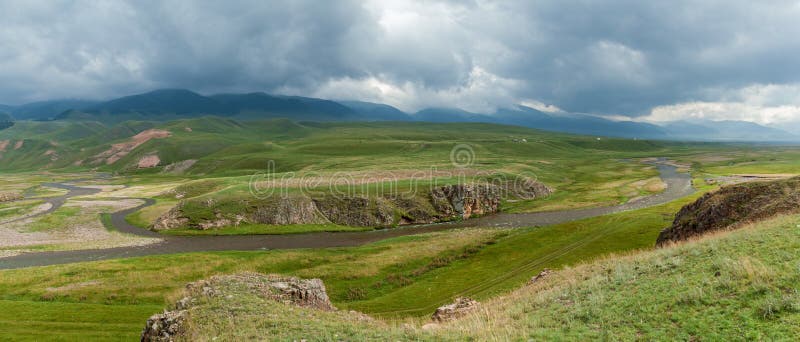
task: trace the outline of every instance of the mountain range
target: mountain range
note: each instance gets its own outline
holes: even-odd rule
[[[107,101],[70,100],[56,100],[37,102],[16,106],[0,105],[0,112],[8,112],[17,120],[51,120],[96,121],[107,123],[117,123],[131,120],[154,121],[164,121],[210,115],[246,120],[277,118],[288,118],[295,121],[414,121],[437,122],[473,122],[496,123],[521,126],[551,131],[588,135],[647,139],[709,141],[754,141],[787,142],[800,141],[800,137],[783,130],[743,121],[710,121],[704,120],[667,122],[658,125],[644,122],[610,120],[594,115],[571,113],[548,113],[524,106],[498,109],[495,113],[475,113],[456,108],[427,108],[414,113],[407,113],[389,105],[358,101],[337,101],[306,97],[274,95],[261,92],[238,94],[219,94],[207,96],[183,89],[162,89],[145,93],[118,98]]]

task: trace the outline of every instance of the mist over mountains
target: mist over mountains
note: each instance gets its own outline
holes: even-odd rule
[[[502,108],[493,113],[475,113],[455,108],[427,108],[414,113],[407,113],[389,105],[358,101],[339,101],[297,96],[272,95],[261,92],[237,94],[218,94],[206,96],[185,89],[161,89],[142,94],[127,96],[106,101],[94,101],[70,99],[38,102],[15,106],[0,105],[0,112],[8,113],[16,120],[52,120],[97,121],[112,124],[131,120],[162,121],[211,115],[246,120],[278,118],[288,118],[295,121],[413,121],[436,122],[476,122],[515,125],[551,131],[588,135],[645,139],[702,141],[745,141],[790,142],[800,141],[800,137],[783,130],[743,121],[676,121],[657,124],[631,121],[616,121],[593,115],[572,113],[551,113],[520,105],[512,108]]]

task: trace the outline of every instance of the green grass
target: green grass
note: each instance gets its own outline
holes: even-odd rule
[[[169,235],[188,235],[192,236],[211,235],[256,235],[261,234],[268,235],[292,234],[316,232],[338,232],[369,231],[374,229],[369,227],[354,227],[331,224],[302,224],[280,225],[254,224],[244,224],[237,226],[232,226],[214,229],[201,230],[189,228],[183,228],[161,231],[162,234]]]
[[[0,203],[0,222],[7,218],[11,218],[27,213],[32,209],[42,203],[41,201],[36,201],[25,200],[21,201],[17,201],[4,203]]]
[[[482,302],[480,309],[462,318],[429,329],[421,328],[428,318],[384,322],[367,320],[346,311],[324,312],[274,302],[259,296],[245,286],[237,283],[222,284],[219,288],[226,296],[201,297],[191,310],[186,341],[239,340],[259,336],[272,340],[412,340],[473,341],[561,340],[572,341],[595,340],[710,340],[714,341],[743,340],[791,341],[800,334],[800,273],[796,270],[800,259],[800,216],[783,216],[747,226],[737,231],[724,233],[668,248],[615,255],[561,269],[531,285],[521,286],[510,292]]]
[[[355,248],[333,248],[313,250],[199,253],[155,256],[4,271],[0,271],[0,299],[52,303],[84,303],[114,305],[162,305],[187,283],[212,275],[246,270],[267,273],[278,273],[323,279],[335,304],[343,308],[360,310],[383,317],[420,316],[431,314],[433,308],[461,294],[483,299],[511,290],[545,267],[553,268],[573,264],[613,252],[652,247],[659,231],[666,226],[675,210],[691,199],[684,199],[667,205],[554,226],[511,230],[462,230],[396,238]],[[69,288],[69,284],[79,284],[94,281],[92,286]],[[145,314],[130,323],[144,323]],[[63,315],[83,315],[79,312],[63,311]],[[54,305],[51,313],[63,309]],[[47,288],[64,288],[58,291],[48,291]]]
[[[0,169],[8,171],[36,170],[44,167],[58,171],[83,170],[93,167],[126,175],[119,182],[132,185],[146,185],[161,182],[180,182],[179,189],[187,198],[227,191],[247,194],[249,175],[265,171],[269,161],[273,161],[279,177],[294,173],[295,178],[314,173],[331,174],[338,171],[373,171],[412,170],[416,171],[451,170],[450,152],[457,144],[468,144],[475,153],[469,169],[491,173],[532,176],[557,189],[553,197],[543,201],[520,201],[508,205],[508,210],[516,212],[550,210],[616,204],[652,192],[637,186],[634,182],[658,176],[652,167],[636,162],[635,158],[658,156],[685,156],[690,154],[740,150],[741,147],[718,144],[689,144],[621,139],[603,139],[547,132],[512,126],[465,123],[436,124],[430,123],[296,123],[281,119],[243,123],[221,118],[207,117],[163,123],[127,122],[111,127],[75,122],[43,123],[24,123],[0,132],[0,140],[38,136],[34,133],[47,132],[47,140],[29,139],[19,151],[8,152]],[[87,161],[114,143],[125,142],[134,134],[146,128],[166,129],[173,133],[169,138],[151,140],[111,165],[73,165],[78,161]],[[198,162],[184,175],[160,173],[165,165],[194,158]],[[156,152],[163,163],[157,169],[140,170],[135,166],[139,158]],[[43,156],[50,149],[58,152],[58,160],[53,161]],[[73,132],[91,132],[87,138]],[[513,142],[524,137],[529,143]]]
[[[107,213],[100,213],[99,218],[104,227],[109,231],[117,231],[117,229],[112,223],[111,218],[111,214]]]
[[[40,217],[26,227],[27,231],[34,232],[54,230],[58,230],[65,227],[65,221],[76,216],[81,212],[81,208],[77,207],[70,207],[62,206],[51,213]]]
[[[0,300],[0,336],[7,341],[69,341],[82,340],[125,341],[138,340],[142,326],[141,320],[164,308],[160,305],[112,305],[38,301],[16,301]]]

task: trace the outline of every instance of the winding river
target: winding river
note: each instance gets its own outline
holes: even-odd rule
[[[466,227],[525,227],[555,224],[662,204],[694,193],[689,174],[678,172],[676,167],[661,159],[653,163],[659,170],[661,178],[667,186],[663,192],[614,206],[546,212],[514,214],[502,213],[456,222],[406,226],[398,228],[361,232],[311,233],[283,235],[192,236],[166,236],[128,224],[125,220],[125,216],[155,203],[152,199],[143,199],[145,203],[137,207],[117,212],[111,215],[112,223],[119,231],[140,236],[161,238],[162,242],[144,246],[86,250],[27,253],[0,259],[0,269],[7,269],[60,264],[151,255],[208,251],[285,249],[338,247],[357,246],[389,238]],[[49,183],[43,185],[69,190],[66,195],[50,198],[46,201],[53,206],[48,210],[35,216],[45,215],[54,211],[72,197],[96,193],[100,190],[79,187],[62,183]]]

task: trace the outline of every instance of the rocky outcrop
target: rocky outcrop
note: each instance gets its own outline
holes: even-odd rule
[[[183,216],[180,204],[179,206],[174,207],[164,214],[157,218],[150,228],[155,231],[159,231],[177,228],[186,226],[189,222],[189,219]]]
[[[553,189],[545,184],[529,178],[518,178],[518,179],[504,183],[504,188],[507,197],[512,198],[529,200],[547,197],[553,193]]]
[[[501,192],[498,187],[490,184],[474,184],[464,185],[460,184],[440,187],[432,190],[431,195],[436,210],[446,216],[455,216],[459,218],[465,219],[475,216],[498,212],[501,196]]]
[[[316,205],[310,198],[304,197],[283,197],[273,201],[267,202],[263,205],[257,205],[248,218],[248,222],[280,225],[297,224],[315,224],[326,223],[327,221],[319,215]]]
[[[676,215],[672,225],[660,233],[657,239],[656,245],[661,246],[670,242],[681,241],[713,231],[731,228],[743,223],[764,219],[777,214],[800,212],[800,177],[777,181],[745,183],[722,187],[718,191],[707,193],[694,202],[683,207]]]
[[[165,311],[164,313],[151,316],[146,322],[146,326],[142,333],[141,341],[145,342],[172,342],[178,336],[182,334],[187,318],[187,310],[176,310],[174,311]]]
[[[147,321],[141,336],[141,341],[173,341],[183,333],[186,322],[190,319],[192,308],[202,303],[205,298],[234,296],[244,291],[271,300],[289,305],[328,311],[337,310],[330,301],[323,282],[319,279],[304,279],[274,275],[266,275],[255,273],[242,273],[233,275],[216,276],[209,279],[187,284],[184,297],[177,301],[172,310],[151,316]]]
[[[458,184],[433,188],[428,194],[401,196],[343,196],[321,195],[312,198],[304,195],[276,196],[262,199],[252,198],[207,198],[203,199],[191,198],[185,200],[175,208],[158,218],[152,227],[155,231],[183,227],[199,229],[213,229],[226,226],[244,224],[266,224],[277,225],[334,223],[340,225],[366,227],[389,227],[412,224],[422,224],[460,219],[495,213],[499,211],[504,189],[492,184]],[[551,191],[543,185],[528,189],[542,197]],[[176,192],[176,198],[183,197],[182,192]]]
[[[394,210],[387,200],[382,198],[354,197],[328,197],[313,201],[321,214],[331,222],[342,225],[353,226],[361,226],[384,227],[394,225]]]
[[[0,192],[0,203],[14,201],[23,199],[23,197],[21,194],[12,192]]]
[[[453,303],[439,307],[436,310],[432,316],[432,320],[436,322],[447,322],[463,316],[477,309],[480,304],[476,301],[466,297],[458,297]]]

